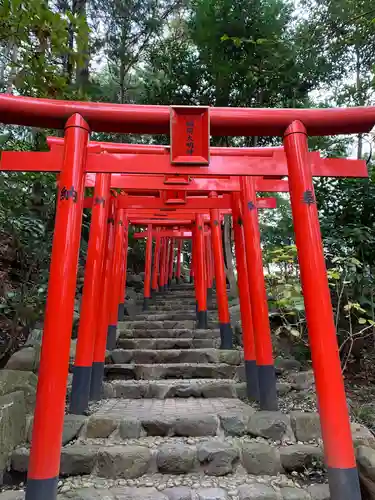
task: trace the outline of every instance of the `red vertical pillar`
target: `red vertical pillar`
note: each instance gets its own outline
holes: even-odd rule
[[[181,261],[182,251],[183,241],[181,237],[178,241],[177,248],[177,255],[176,274],[176,282],[178,285],[181,279]]]
[[[190,270],[190,282],[191,284],[194,283],[194,227],[192,227],[192,231],[191,248],[191,253]]]
[[[125,210],[118,208],[116,211],[114,228],[115,232],[114,239],[114,244],[112,268],[112,283],[109,291],[110,295],[109,300],[109,320],[107,336],[107,349],[111,350],[116,347],[117,339],[117,330],[118,314],[120,291],[122,284],[122,267],[124,243],[125,214]]]
[[[260,406],[262,410],[277,410],[278,406],[276,386],[276,379],[273,358],[271,335],[268,313],[267,295],[264,280],[260,233],[257,208],[256,207],[256,193],[253,180],[249,177],[241,177],[241,188],[243,211],[243,222],[246,250],[247,267],[248,271],[250,300],[255,335],[256,357],[258,367],[259,393]]]
[[[105,357],[110,312],[113,263],[113,258],[115,243],[115,219],[116,209],[115,204],[116,200],[111,198],[107,228],[106,251],[102,271],[101,285],[102,289],[101,300],[99,304],[99,319],[96,332],[94,350],[90,390],[90,400],[100,400],[102,396],[102,385],[104,373]]]
[[[57,488],[59,473],[62,436],[65,408],[66,388],[68,372],[70,344],[73,320],[74,304],[82,219],[84,191],[84,176],[89,128],[84,119],[76,113],[66,122],[64,154],[59,183],[57,206],[50,269],[50,273],[38,383],[31,449],[29,462],[26,500],[55,500],[57,496]]]
[[[240,306],[242,333],[244,353],[244,359],[247,389],[247,394],[250,399],[259,400],[259,387],[256,361],[256,357],[254,333],[249,290],[249,281],[246,258],[245,244],[242,217],[242,211],[240,193],[232,193],[232,207],[233,225],[237,271],[237,278]]]
[[[119,299],[118,314],[118,321],[123,321],[126,314],[128,314],[125,306],[126,292],[127,266],[128,245],[129,233],[129,222],[127,213],[125,212],[123,219],[124,225],[124,239],[122,257],[120,273],[121,273],[121,279]]]
[[[212,293],[212,282],[213,278],[212,267],[211,262],[212,264],[212,252],[211,254],[212,246],[211,233],[208,229],[206,233],[205,231],[205,255],[206,261],[207,283],[207,292],[210,297]]]
[[[168,287],[170,288],[172,283],[174,266],[174,250],[175,242],[174,238],[171,238],[170,243],[169,263],[168,282]]]
[[[319,410],[330,489],[331,500],[360,500],[361,496],[352,439],[347,405],[338,349],[336,332],[332,312],[332,308],[321,239],[320,228],[309,159],[306,129],[301,122],[295,121],[287,129],[284,136],[284,144],[288,164],[290,195],[298,256],[312,359],[317,392]]]
[[[165,268],[165,264],[166,244],[166,238],[162,237],[161,240],[160,259],[159,263],[160,267],[159,282],[159,291],[162,292],[164,291],[164,286]]]
[[[153,263],[152,276],[151,291],[151,295],[156,293],[158,289],[158,273],[160,266],[160,256],[161,244],[161,240],[160,236],[156,235],[155,242],[154,256]]]
[[[233,349],[233,335],[230,320],[227,292],[224,258],[220,220],[220,214],[218,209],[211,209],[210,213],[211,221],[211,235],[215,269],[216,285],[216,292],[221,340],[221,349]]]
[[[101,277],[104,253],[110,191],[111,174],[97,174],[94,191],[92,213],[90,231],[81,308],[73,376],[70,404],[70,414],[84,414],[88,407],[90,390],[91,373],[96,326],[98,321],[97,306],[99,299],[101,287]]]
[[[148,224],[147,235],[145,258],[145,270],[144,291],[144,295],[143,310],[146,311],[148,307],[151,297],[151,279],[152,257],[153,231],[153,227],[152,224]]]
[[[215,270],[214,267],[215,267],[213,254],[212,241],[212,235],[210,229],[207,234],[207,262],[209,277],[209,281],[207,293],[208,293],[208,303],[209,303],[208,307],[212,309],[213,299],[213,294]]]
[[[207,304],[207,289],[206,280],[205,261],[204,238],[204,222],[202,214],[196,214],[195,235],[195,243],[196,247],[194,256],[196,273],[195,276],[197,300],[197,329],[208,329]]]
[[[197,249],[197,232],[195,222],[194,223],[192,227],[192,243],[191,266],[191,278],[193,278],[192,283],[194,283],[195,300],[196,306],[196,310],[197,322],[198,320],[198,296],[197,273],[196,267],[197,263],[197,259],[196,255]]]
[[[165,252],[163,264],[164,268],[164,281],[163,286],[165,292],[167,290],[168,278],[168,273],[169,269],[168,265],[169,261],[170,243],[170,239],[166,237],[165,242]]]

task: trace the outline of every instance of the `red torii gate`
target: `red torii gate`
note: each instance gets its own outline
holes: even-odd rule
[[[324,135],[368,132],[375,122],[375,108],[329,109],[262,109],[213,108],[209,117],[208,109],[158,106],[139,106],[55,101],[1,95],[0,100],[0,117],[3,122],[44,127],[65,127],[64,154],[45,157],[45,171],[57,171],[61,169],[45,326],[39,376],[38,391],[26,495],[26,500],[56,500],[70,335],[72,319],[83,196],[84,171],[150,172],[156,170],[126,155],[113,156],[108,162],[109,154],[90,154],[87,150],[89,123],[92,130],[140,133],[168,133],[170,123],[172,132],[171,162],[162,161],[155,165],[162,174],[177,173],[173,162],[184,162],[177,172],[207,176],[225,175],[225,164],[208,158],[208,129],[210,124],[212,135],[283,135],[288,168],[283,169],[274,159],[271,166],[273,175],[288,175],[293,215],[319,405],[326,460],[328,466],[331,495],[332,500],[357,500],[361,498],[349,422],[331,307],[312,180],[312,174],[316,175],[316,165],[307,150],[307,135]],[[243,222],[245,229],[253,223],[255,188],[251,179],[244,179],[241,192],[244,200]],[[267,175],[266,158],[260,158],[255,161],[237,162],[232,171],[233,175]],[[3,170],[27,170],[23,152],[12,164],[2,162]],[[251,284],[254,272],[254,268],[248,268]],[[33,170],[43,171],[42,165],[35,164]],[[364,164],[358,165],[357,176],[361,168],[364,176]],[[75,271],[65,275],[66,268]],[[210,164],[202,167],[193,166],[198,161],[199,165]],[[329,371],[325,365],[328,360],[330,364]],[[35,155],[46,153],[28,153]]]

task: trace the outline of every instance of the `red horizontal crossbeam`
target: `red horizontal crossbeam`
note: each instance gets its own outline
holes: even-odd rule
[[[140,216],[137,218],[134,216],[133,218],[129,218],[129,222],[133,225],[147,226],[152,223],[154,226],[158,226],[162,227],[167,226],[191,226],[194,220],[195,220],[195,216],[193,216],[189,219],[183,220],[185,219],[178,220],[160,219],[149,217],[144,217]],[[208,216],[206,222],[210,222]]]
[[[134,197],[118,196],[118,208],[131,209],[140,213],[139,210],[149,211],[162,210],[166,213],[181,213],[188,212],[197,213],[206,212],[211,209],[215,208],[220,209],[221,212],[226,211],[231,211],[231,201],[228,196],[221,198],[202,198],[188,199],[184,205],[178,205],[178,207],[173,208],[169,205],[163,202],[163,200],[159,198],[145,197]],[[276,198],[257,198],[256,202],[259,209],[271,209],[276,208]],[[92,208],[93,197],[86,197],[84,203],[84,208]]]
[[[166,145],[131,144],[125,143],[101,142],[95,141],[89,141],[88,148],[93,152],[101,152],[127,154],[137,154],[170,155],[170,146]],[[283,146],[278,146],[276,147],[240,147],[236,148],[222,147],[210,147],[210,156],[247,156],[268,157],[272,157],[273,153],[279,151],[283,151]],[[63,147],[64,145],[64,139],[59,137],[49,136],[47,139],[47,143],[51,148],[56,146]]]
[[[148,191],[152,192],[156,194],[160,191],[175,191],[178,187],[178,191],[187,191],[188,194],[198,191],[207,194],[213,191],[220,193],[240,191],[240,184],[238,178],[234,177],[225,178],[202,178],[198,177],[194,178],[190,178],[188,182],[184,182],[184,179],[181,175],[182,183],[177,185],[177,183],[171,184],[166,180],[166,176],[160,175],[156,175],[148,176],[146,184],[142,175],[136,175],[112,174],[111,179],[111,188],[120,188],[130,193],[134,191],[144,193]],[[263,192],[289,192],[289,185],[287,180],[257,178],[256,181],[256,191]],[[95,183],[95,174],[90,173],[86,175],[86,187],[94,187]]]
[[[111,154],[107,153],[97,154],[90,153],[87,158],[86,167],[87,172],[103,173],[156,174],[183,174],[206,177],[229,176],[261,176],[284,177],[288,175],[288,170],[284,151],[273,152],[273,157],[213,156],[209,167],[197,166],[172,166],[168,155],[158,155],[120,154]],[[0,171],[34,171],[59,172],[61,168],[63,151],[59,146],[48,152],[22,152],[6,151],[2,153]],[[310,152],[309,158],[313,176],[332,177],[368,177],[366,162],[362,160],[346,159],[321,159],[319,152]]]
[[[2,94],[0,98],[0,120],[5,123],[47,128],[63,128],[68,118],[75,113],[80,113],[94,131],[146,134],[168,134],[170,126],[170,108],[166,106],[134,105],[53,100]],[[214,108],[210,109],[210,131],[211,135],[229,136],[281,136],[289,125],[296,119],[304,123],[309,135],[328,135],[369,132],[375,123],[375,107],[302,109],[234,108]]]
[[[188,239],[192,238],[192,232],[190,231],[184,231],[172,230],[170,231],[153,231],[152,234],[153,237],[166,237],[182,239]],[[143,232],[133,233],[133,238],[138,239],[143,239],[148,237],[148,233],[149,232],[145,231]]]

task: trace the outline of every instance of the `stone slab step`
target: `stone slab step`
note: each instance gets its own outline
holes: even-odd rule
[[[141,444],[149,443],[148,436],[170,436],[197,437],[248,434],[248,424],[253,415],[257,413],[253,407],[237,399],[229,398],[199,399],[201,398],[179,399],[170,398],[165,400],[139,399],[112,399],[104,401],[89,418],[87,423],[79,435],[83,438],[90,439],[104,439],[109,438],[112,443],[120,443],[125,440],[134,438],[143,440]],[[290,425],[290,418],[280,413],[271,417],[268,426],[284,426],[283,430],[274,430],[275,436],[280,437],[286,433],[294,438]]]
[[[155,338],[157,339],[149,338],[119,338],[117,344],[119,348],[126,349],[151,349],[155,350],[164,349],[192,349],[213,348],[217,348],[219,345],[219,339],[209,338],[205,339],[183,338]]]
[[[178,328],[174,329],[156,328],[148,329],[146,321],[144,328],[132,328],[124,327],[123,323],[119,323],[118,333],[119,331],[119,340],[132,338],[147,339],[200,339],[220,339],[220,330],[218,329],[199,330],[192,328]]]
[[[247,500],[330,500],[329,484],[314,484],[301,486],[298,482],[294,483],[291,479],[284,475],[280,475],[277,479],[273,478],[267,482],[258,482],[255,478],[247,477],[240,473],[236,473],[221,477],[214,477],[203,474],[186,474],[183,478],[179,476],[163,474],[148,474],[139,479],[105,479],[92,476],[83,478],[79,476],[63,479],[58,490],[58,500],[230,500],[234,499]],[[0,494],[0,500],[24,500],[24,491],[9,491]]]
[[[229,484],[225,487],[220,487],[216,485],[209,487],[205,486],[210,482],[204,476],[199,478],[203,486],[200,486],[199,482],[192,483],[195,488],[185,486],[169,487],[163,483],[158,488],[150,487],[114,487],[109,490],[105,490],[93,489],[91,495],[84,490],[77,490],[77,495],[74,496],[74,500],[192,500],[229,500],[233,499],[248,500],[330,500],[328,484],[319,485],[321,484],[301,488],[298,482],[295,486],[278,488],[271,483],[268,484],[260,483],[243,484],[237,488]],[[72,496],[58,495],[58,499],[65,500],[72,499]],[[152,485],[152,480],[147,482]]]
[[[193,311],[171,312],[163,312],[157,313],[153,312],[143,313],[137,314],[136,318],[137,320],[158,321],[179,321],[196,320],[196,312],[192,310]]]
[[[149,310],[152,310],[152,308],[156,308],[167,311],[170,310],[179,310],[183,307],[186,307],[186,310],[192,311],[196,311],[196,300],[182,299],[177,301],[173,300],[165,301],[160,301],[156,300],[150,303],[149,304]],[[207,305],[207,309],[213,311],[217,311],[217,301],[208,301]]]
[[[170,380],[158,380],[154,381],[140,380],[128,380],[126,381],[116,380],[106,383],[106,395],[111,397],[132,399],[151,398],[157,399],[180,398],[237,398],[239,393],[246,392],[246,388],[243,383],[238,383],[232,379],[221,379],[217,380],[213,379],[174,379]]]
[[[236,378],[241,374],[240,367],[223,363],[212,363],[208,364],[190,363],[176,363],[174,364],[107,364],[105,367],[105,374],[106,380],[140,380],[183,379],[207,378],[220,379],[232,379]]]
[[[105,383],[104,392],[106,398],[119,398],[138,399],[147,398],[156,399],[179,398],[239,398],[243,400],[248,400],[246,382],[239,382],[233,379],[168,379],[166,380],[114,380]],[[278,394],[281,396],[292,390],[291,385],[286,383],[277,383]]]
[[[149,444],[141,444],[135,439],[122,444],[110,443],[103,444],[94,440],[86,442],[78,442],[62,448],[60,472],[61,476],[84,475],[92,475],[104,478],[119,479],[134,479],[152,473],[183,475],[190,473],[199,473],[214,477],[223,476],[244,470],[251,476],[271,476],[276,477],[285,472],[303,471],[305,467],[311,467],[322,459],[322,451],[319,446],[298,444],[278,447],[265,442],[259,442],[245,438],[230,441],[218,438],[205,439],[195,442],[190,438],[165,438],[159,438],[159,443],[155,444],[155,440],[151,440]],[[28,466],[29,448],[23,447],[14,450],[11,459],[11,471],[26,472]]]
[[[186,321],[169,320],[159,321],[143,320],[132,320],[120,322],[118,323],[118,327],[120,331],[127,329],[146,329],[150,330],[155,329],[196,329],[196,320],[184,320]]]
[[[232,365],[240,365],[242,362],[242,352],[238,350],[223,350],[211,348],[209,349],[172,349],[154,350],[138,349],[134,350],[116,349],[111,351],[110,358],[114,364],[127,364],[131,363],[140,364],[165,364],[188,363],[224,363]]]

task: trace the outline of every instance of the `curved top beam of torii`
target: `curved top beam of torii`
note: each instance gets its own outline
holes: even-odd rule
[[[80,113],[94,131],[146,134],[169,134],[170,126],[170,106],[135,105],[68,101],[43,99],[2,94],[0,98],[0,121],[4,123],[31,126],[62,129],[70,116],[75,113]],[[295,120],[300,120],[305,126],[310,136],[330,135],[369,132],[375,123],[375,107],[302,109],[256,108],[214,108],[210,109],[210,133],[215,136],[282,136],[287,127]]]

